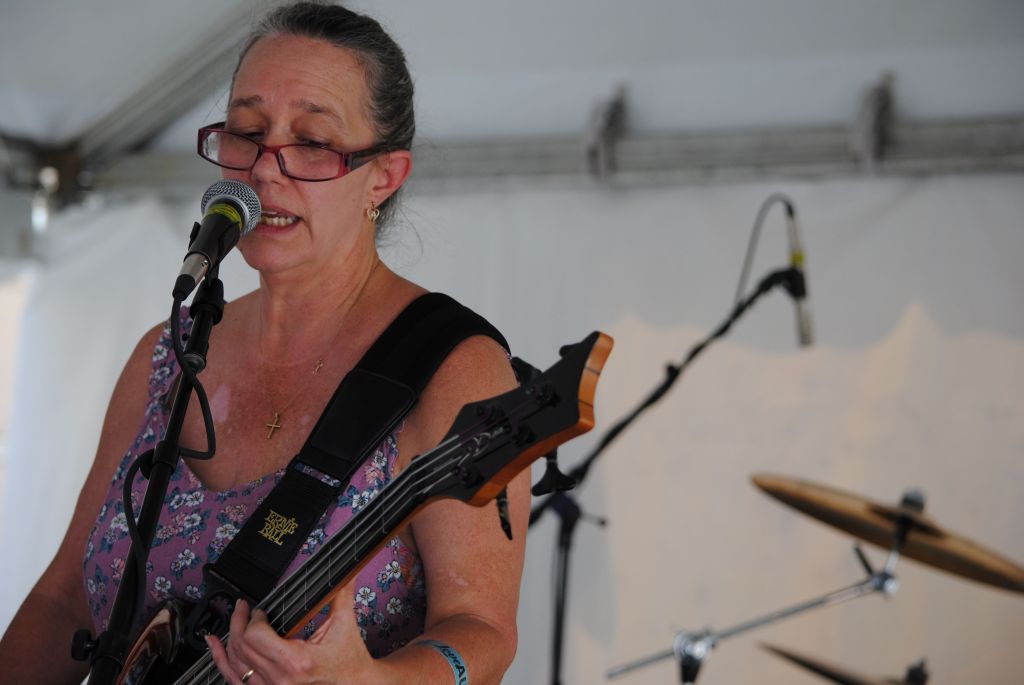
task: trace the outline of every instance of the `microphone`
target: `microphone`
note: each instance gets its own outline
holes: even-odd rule
[[[261,206],[257,193],[249,186],[237,180],[221,180],[210,186],[204,194],[201,202],[202,222],[194,224],[189,247],[180,272],[174,286],[173,295],[177,299],[184,300],[211,269],[217,266],[243,235],[254,229],[261,215]]]
[[[787,218],[787,231],[790,250],[790,265],[794,275],[788,289],[794,299],[796,314],[796,322],[798,341],[801,346],[810,346],[813,342],[813,335],[811,318],[807,303],[807,288],[804,268],[805,264],[805,257],[800,239],[794,208],[791,202],[785,202]]]

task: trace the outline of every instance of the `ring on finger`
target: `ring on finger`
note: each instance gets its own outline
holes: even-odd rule
[[[253,668],[250,668],[248,671],[241,675],[241,683],[247,683],[252,676],[253,676],[255,672]]]

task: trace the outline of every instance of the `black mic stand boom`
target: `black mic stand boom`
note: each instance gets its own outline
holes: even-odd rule
[[[659,401],[675,383],[688,365],[715,340],[725,335],[731,327],[762,295],[781,285],[793,296],[803,285],[803,274],[793,267],[772,271],[760,281],[754,291],[745,298],[738,298],[729,316],[706,338],[693,347],[680,364],[666,366],[666,378],[632,411],[610,428],[601,438],[596,446],[567,476],[559,473],[551,458],[548,462],[548,471],[540,484],[558,483],[545,491],[570,489],[582,483],[595,460],[623,431],[645,411]],[[531,509],[529,525],[533,526],[548,509],[559,515],[561,522],[557,539],[554,620],[554,628],[552,636],[552,685],[561,685],[561,672],[565,616],[567,603],[569,557],[576,524],[585,515],[573,498],[559,490]],[[534,495],[544,494],[535,488]]]

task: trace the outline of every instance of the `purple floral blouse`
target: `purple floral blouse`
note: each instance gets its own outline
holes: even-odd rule
[[[197,601],[204,592],[202,565],[215,561],[248,517],[284,474],[284,468],[234,489],[216,491],[206,488],[182,459],[171,478],[147,567],[145,608],[135,627],[138,631],[165,599],[176,597]],[[139,433],[120,462],[87,543],[83,565],[86,594],[97,632],[106,628],[130,544],[122,498],[123,479],[134,460],[164,437],[168,415],[166,400],[178,370],[167,325],[153,353],[153,369],[149,379],[149,400]],[[368,650],[375,658],[389,654],[423,632],[426,604],[422,561],[396,536],[387,543],[358,574],[353,601],[355,615]],[[337,532],[390,481],[398,454],[396,438],[400,430],[387,437],[358,471],[310,535],[283,576],[287,578],[312,555],[323,541]],[[147,483],[138,474],[132,488],[133,509],[138,513]],[[308,636],[330,609],[326,608],[303,632]],[[183,313],[182,330],[187,330],[192,322]]]

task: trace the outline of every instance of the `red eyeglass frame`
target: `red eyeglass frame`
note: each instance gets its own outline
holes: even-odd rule
[[[240,171],[250,171],[266,152],[273,153],[278,163],[279,169],[285,177],[308,182],[319,182],[333,180],[344,176],[360,167],[376,155],[392,151],[390,146],[382,144],[359,151],[347,152],[340,151],[327,147],[304,143],[295,143],[273,146],[265,144],[224,128],[225,122],[218,122],[198,129],[197,153],[202,158],[220,167]],[[307,147],[335,153],[339,160],[339,169],[335,175],[325,178],[306,178],[295,175],[287,170],[280,150],[291,147]],[[258,147],[258,151],[252,164],[247,167],[230,166],[214,160],[203,154],[204,141],[213,133],[224,134],[244,139]]]

